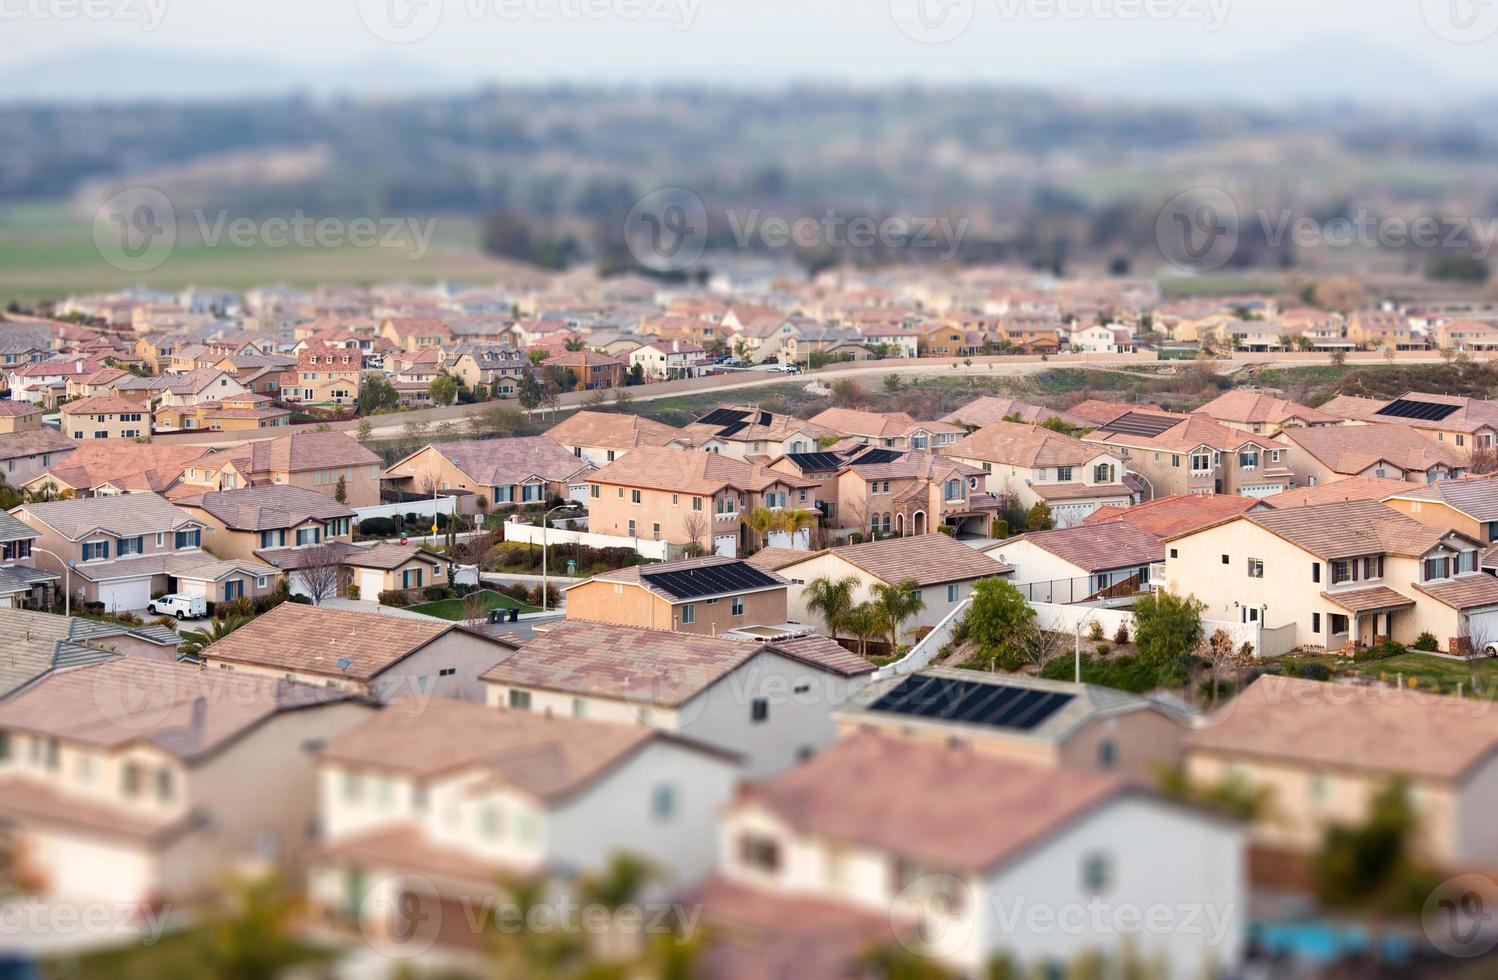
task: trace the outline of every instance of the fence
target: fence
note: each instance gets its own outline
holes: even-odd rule
[[[372,518],[401,516],[414,513],[420,516],[434,516],[439,513],[453,515],[457,505],[457,497],[439,497],[435,501],[429,496],[422,499],[399,503],[393,503],[354,508],[357,520],[361,522]]]
[[[627,548],[635,551],[643,557],[663,561],[679,555],[682,546],[674,546],[665,541],[601,534],[552,528],[544,531],[544,543],[548,545],[577,544],[595,548]],[[536,544],[543,544],[543,529],[529,524],[507,521],[503,526],[504,540]]]
[[[1091,577],[1084,577],[1015,584],[1017,588],[1028,602],[1035,603],[1050,603],[1068,605],[1093,602],[1103,604],[1118,600],[1117,605],[1125,605],[1124,601],[1148,592],[1140,575],[1137,574],[1099,590]]]
[[[879,668],[873,677],[877,680],[906,675],[924,669],[949,640],[953,632],[971,604],[971,597],[962,601],[934,628],[924,637],[901,659]]]

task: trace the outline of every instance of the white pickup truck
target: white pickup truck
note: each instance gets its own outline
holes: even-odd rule
[[[153,614],[175,617],[180,620],[201,618],[207,615],[207,605],[205,596],[179,593],[165,595],[152,600],[148,605],[148,611]]]

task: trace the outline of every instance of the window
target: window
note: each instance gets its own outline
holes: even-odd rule
[[[762,723],[768,720],[769,716],[769,702],[767,698],[754,698],[751,703],[751,721],[755,723]]]
[[[1094,483],[1111,483],[1113,479],[1113,465],[1104,463],[1096,465],[1094,473]]]
[[[1264,566],[1262,560],[1254,558],[1247,558],[1247,566],[1248,576],[1251,578],[1264,578]]]
[[[493,840],[500,837],[503,831],[502,815],[496,806],[485,806],[479,812],[479,833],[484,839]]]
[[[1317,562],[1313,562],[1312,567],[1312,579],[1313,583],[1319,583],[1321,580],[1321,563]]]
[[[242,597],[244,594],[244,581],[241,579],[234,579],[224,583],[224,601],[229,602]]]
[[[740,859],[744,865],[764,872],[773,873],[779,869],[779,845],[773,838],[752,834],[745,834],[740,841]]]
[[[156,794],[159,801],[165,804],[173,799],[175,790],[172,770],[163,767],[158,769],[156,773]]]
[[[508,706],[513,709],[520,710],[530,710],[532,702],[532,692],[512,689],[508,693]]]
[[[744,615],[745,607],[745,603],[742,596],[734,596],[731,601],[731,614],[734,616],[740,616]]]
[[[1180,468],[1181,457],[1177,454],[1173,454],[1171,458],[1171,464],[1173,468]]]
[[[962,481],[959,479],[951,479],[946,482],[946,500],[951,501],[961,500],[963,496],[962,489]]]
[[[1073,468],[1070,466],[1059,466],[1057,470],[1056,478],[1058,482],[1071,482],[1073,478]]]
[[[1259,456],[1257,450],[1251,451],[1241,451],[1238,455],[1238,461],[1240,468],[1247,469],[1256,469],[1258,464]]]
[[[573,698],[571,706],[572,714],[575,717],[582,718],[587,716],[587,703],[585,699],[581,698]]]
[[[701,497],[694,497],[692,501],[692,510],[699,512],[703,510],[703,501]]]
[[[959,591],[959,587],[956,583],[947,585],[947,603],[954,603],[958,601]]]
[[[1100,769],[1113,769],[1117,763],[1117,747],[1115,742],[1109,738],[1101,742],[1098,747],[1098,763]]]
[[[684,624],[691,624],[695,622],[695,606],[691,603],[682,605],[681,614],[681,622]]]
[[[599,499],[601,495],[601,487],[596,484],[590,484],[589,490],[591,499]]]
[[[299,528],[296,532],[296,542],[297,546],[314,545],[320,543],[321,537],[321,527],[313,527]]]
[[[1111,862],[1105,855],[1093,854],[1084,858],[1082,868],[1082,883],[1085,890],[1093,894],[1100,894],[1109,890],[1112,882],[1112,873]]]
[[[1210,472],[1212,468],[1212,459],[1210,454],[1201,453],[1191,455],[1191,471],[1195,473]]]
[[[631,489],[630,494],[631,504],[642,504],[642,492],[638,489]]]
[[[409,589],[421,587],[423,583],[423,569],[408,569],[402,572],[402,585],[403,589]]]
[[[632,519],[628,521],[627,528],[627,532],[628,536],[632,537],[636,536],[637,530],[636,521]]]
[[[175,535],[175,548],[179,550],[200,548],[201,542],[201,529],[192,529],[191,530],[177,531]]]
[[[140,793],[142,776],[140,763],[135,762],[127,762],[122,769],[121,773],[122,781],[122,793],[128,798],[135,798]]]
[[[1451,559],[1444,557],[1425,559],[1423,563],[1423,580],[1428,581],[1447,578],[1451,573]]]
[[[278,530],[268,530],[260,532],[260,548],[266,548],[284,546],[286,542],[286,533],[284,529]]]
[[[1318,612],[1313,612],[1312,617],[1312,624],[1311,628],[1313,635],[1319,635],[1321,631],[1321,614]]]
[[[106,540],[99,542],[87,542],[82,545],[82,556],[84,561],[99,560],[104,560],[109,558],[109,544]]]
[[[651,796],[651,810],[653,819],[659,822],[667,822],[673,819],[676,813],[677,805],[677,796],[675,787],[669,784],[661,784],[654,787]]]
[[[534,502],[543,500],[543,486],[540,484],[527,484],[522,486],[522,502]]]
[[[1226,565],[1230,565],[1230,556],[1226,554],[1221,554],[1221,564]]]

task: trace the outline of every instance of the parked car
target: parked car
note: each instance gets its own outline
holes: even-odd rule
[[[179,593],[165,595],[152,600],[147,607],[149,612],[156,615],[172,616],[178,619],[197,619],[207,615],[207,602],[205,596]]]

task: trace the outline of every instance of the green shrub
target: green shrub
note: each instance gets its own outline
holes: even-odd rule
[[[410,605],[410,597],[404,591],[396,590],[386,590],[379,593],[378,600],[379,604],[395,607],[404,607]]]
[[[1106,643],[1099,643],[1096,647],[1096,652],[1099,657],[1106,657],[1111,651],[1111,646]]]
[[[1436,637],[1429,632],[1422,632],[1413,645],[1413,649],[1424,652],[1434,652],[1439,650],[1439,643]]]
[[[1305,679],[1319,681],[1329,681],[1332,676],[1332,671],[1327,665],[1315,662],[1308,662],[1300,666],[1298,677]]]
[[[360,533],[367,536],[384,538],[398,536],[400,529],[392,518],[374,517],[363,520],[358,526]]]
[[[1353,655],[1354,663],[1360,663],[1381,660],[1404,654],[1408,651],[1402,644],[1390,641],[1367,649],[1359,651]]]

